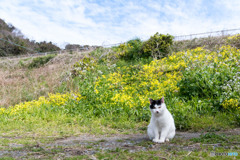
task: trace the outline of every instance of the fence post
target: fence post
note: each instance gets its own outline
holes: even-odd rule
[[[224,35],[224,30],[221,31],[222,35],[223,37]]]

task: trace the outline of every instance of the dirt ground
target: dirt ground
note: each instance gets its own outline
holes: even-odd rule
[[[69,137],[65,138],[57,139],[49,143],[43,144],[39,142],[35,146],[27,147],[22,144],[9,144],[9,147],[14,149],[8,150],[0,150],[0,157],[11,157],[15,159],[45,159],[50,156],[54,159],[64,159],[70,157],[81,155],[87,155],[92,156],[98,152],[110,151],[119,150],[127,150],[128,152],[149,151],[149,150],[154,151],[164,149],[162,148],[172,150],[172,149],[179,150],[188,151],[199,150],[201,145],[208,145],[214,147],[218,147],[221,143],[208,144],[192,143],[184,143],[193,138],[198,138],[202,135],[206,134],[206,132],[204,133],[197,132],[193,133],[189,132],[176,132],[175,138],[171,141],[167,143],[161,144],[157,144],[152,142],[148,139],[146,134],[132,134],[126,135],[122,134],[109,136],[101,135],[97,136],[85,134],[75,137]],[[214,132],[215,134],[220,135],[225,134],[223,135],[229,136],[240,135],[240,128],[236,128],[231,130]],[[236,146],[240,148],[240,142],[235,142]],[[8,137],[10,139],[16,138],[21,139],[21,137]],[[7,137],[0,137],[0,139],[6,139]]]

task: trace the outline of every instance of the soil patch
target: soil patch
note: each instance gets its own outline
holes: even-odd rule
[[[171,151],[171,150],[182,151],[182,150],[192,152],[192,151],[201,150],[201,145],[208,145],[214,147],[219,147],[223,145],[221,143],[207,144],[195,143],[190,140],[193,138],[198,138],[207,133],[208,132],[199,133],[201,132],[176,132],[175,138],[171,141],[167,143],[161,144],[156,144],[149,140],[146,134],[134,134],[124,135],[122,134],[107,136],[102,135],[98,136],[86,134],[74,137],[69,137],[61,139],[55,140],[54,142],[47,144],[42,144],[40,143],[37,145],[17,150],[5,151],[0,151],[0,157],[8,156],[19,159],[29,158],[38,159],[44,159],[50,157],[54,159],[62,159],[75,156],[81,155],[85,155],[92,156],[98,152],[111,151],[113,152],[121,150],[125,150],[129,152],[147,151],[152,150],[152,151],[165,149]],[[223,135],[229,136],[240,135],[240,127],[235,129],[226,131],[213,132],[217,135]],[[18,144],[11,144],[10,147],[17,148],[21,148],[22,146]],[[237,147],[240,147],[240,143],[236,143]]]

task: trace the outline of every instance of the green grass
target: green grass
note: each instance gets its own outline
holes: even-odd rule
[[[62,74],[67,76],[58,86],[53,89],[55,93],[35,100],[0,109],[0,136],[2,136],[0,144],[0,151],[8,150],[12,151],[17,150],[30,152],[41,155],[45,159],[61,158],[61,153],[69,149],[73,150],[69,159],[90,159],[95,157],[99,159],[206,159],[233,158],[231,157],[209,157],[210,152],[239,152],[239,147],[234,143],[240,141],[239,136],[230,136],[214,134],[220,130],[226,130],[238,127],[240,123],[239,118],[240,113],[239,104],[239,67],[240,51],[235,48],[227,47],[220,48],[216,51],[209,51],[202,48],[174,53],[162,59],[144,58],[139,58],[128,60],[121,58],[118,46],[110,49],[99,49],[83,58]],[[107,137],[112,135],[145,133],[150,119],[149,98],[158,99],[164,96],[167,107],[172,114],[178,131],[211,132],[190,140],[177,138],[168,144],[154,144],[150,141],[143,141],[133,145],[144,150],[131,152],[131,148],[121,147],[104,150],[96,147],[102,143],[106,143],[106,139],[95,142],[90,142],[85,146],[79,145],[69,147],[63,146],[50,147],[45,145],[53,143],[58,139],[74,136],[79,136],[84,133],[92,135],[103,135]],[[40,76],[36,79],[28,75],[45,65],[55,56],[50,56],[34,59],[28,66],[26,61],[21,61],[20,65],[28,71],[20,76],[29,76],[30,85],[37,80],[42,81],[35,88],[39,90],[44,87],[50,87],[45,76]],[[26,86],[26,92],[23,91],[23,100],[30,100],[35,99]],[[79,155],[81,150],[96,150],[93,155]],[[220,146],[212,147],[213,143],[220,143]],[[131,50],[127,49],[133,54],[137,48]],[[12,147],[8,144],[19,144]],[[27,158],[34,159],[30,154]],[[125,141],[120,139],[119,144]],[[105,56],[100,56],[106,52]],[[55,81],[53,85],[59,82]],[[132,143],[131,139],[127,140]]]
[[[33,59],[32,62],[27,65],[28,68],[30,69],[34,68],[38,68],[44,65],[56,56],[57,55],[45,55],[47,56],[38,57]]]

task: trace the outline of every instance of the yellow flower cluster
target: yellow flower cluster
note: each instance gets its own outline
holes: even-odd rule
[[[230,100],[225,100],[222,104],[222,106],[226,109],[236,109],[240,110],[240,105],[237,99],[228,99]]]
[[[158,99],[164,96],[168,93],[174,94],[174,93],[179,91],[177,84],[182,78],[182,71],[193,68],[213,65],[213,64],[230,66],[238,64],[239,56],[240,51],[236,49],[229,46],[224,46],[220,48],[219,52],[211,52],[200,47],[192,50],[186,50],[188,51],[174,53],[170,56],[159,60],[154,60],[149,64],[144,65],[139,67],[129,66],[120,68],[115,72],[105,76],[104,75],[97,80],[95,87],[95,91],[98,95],[98,100],[105,102],[107,101],[109,104],[127,107],[131,108],[139,106],[144,106],[148,105],[148,98]]]
[[[45,104],[49,104],[55,106],[59,106],[66,105],[64,104],[70,100],[75,100],[76,104],[77,103],[83,98],[79,93],[70,93],[62,94],[59,93],[55,94],[49,94],[48,97],[49,98],[41,97],[37,100],[29,101],[30,102],[25,102],[18,104],[14,106],[9,107],[8,109],[2,108],[0,108],[0,114],[5,114],[14,115],[29,111],[34,108],[39,107],[40,107]]]
[[[77,102],[81,100],[82,98],[82,96],[80,94],[76,93],[70,93],[62,94],[58,93],[56,94],[49,94],[48,102],[52,105],[58,106],[62,106],[63,105],[70,100],[76,100]]]
[[[139,70],[133,73],[127,72],[134,66],[125,67],[123,74],[120,69],[116,72],[102,77],[97,80],[95,87],[95,92],[100,90],[103,92],[100,92],[98,97],[100,101],[104,101],[109,96],[110,102],[114,105],[127,106],[131,108],[138,106],[145,106],[149,103],[148,98],[152,97],[159,98],[165,95],[166,91],[178,92],[177,83],[181,78],[181,75],[177,72],[168,73],[164,73],[160,66],[158,66],[158,60],[154,60],[151,64],[142,66]]]
[[[230,36],[226,39],[230,40],[236,40],[240,39],[240,34],[235,34],[237,35]]]

